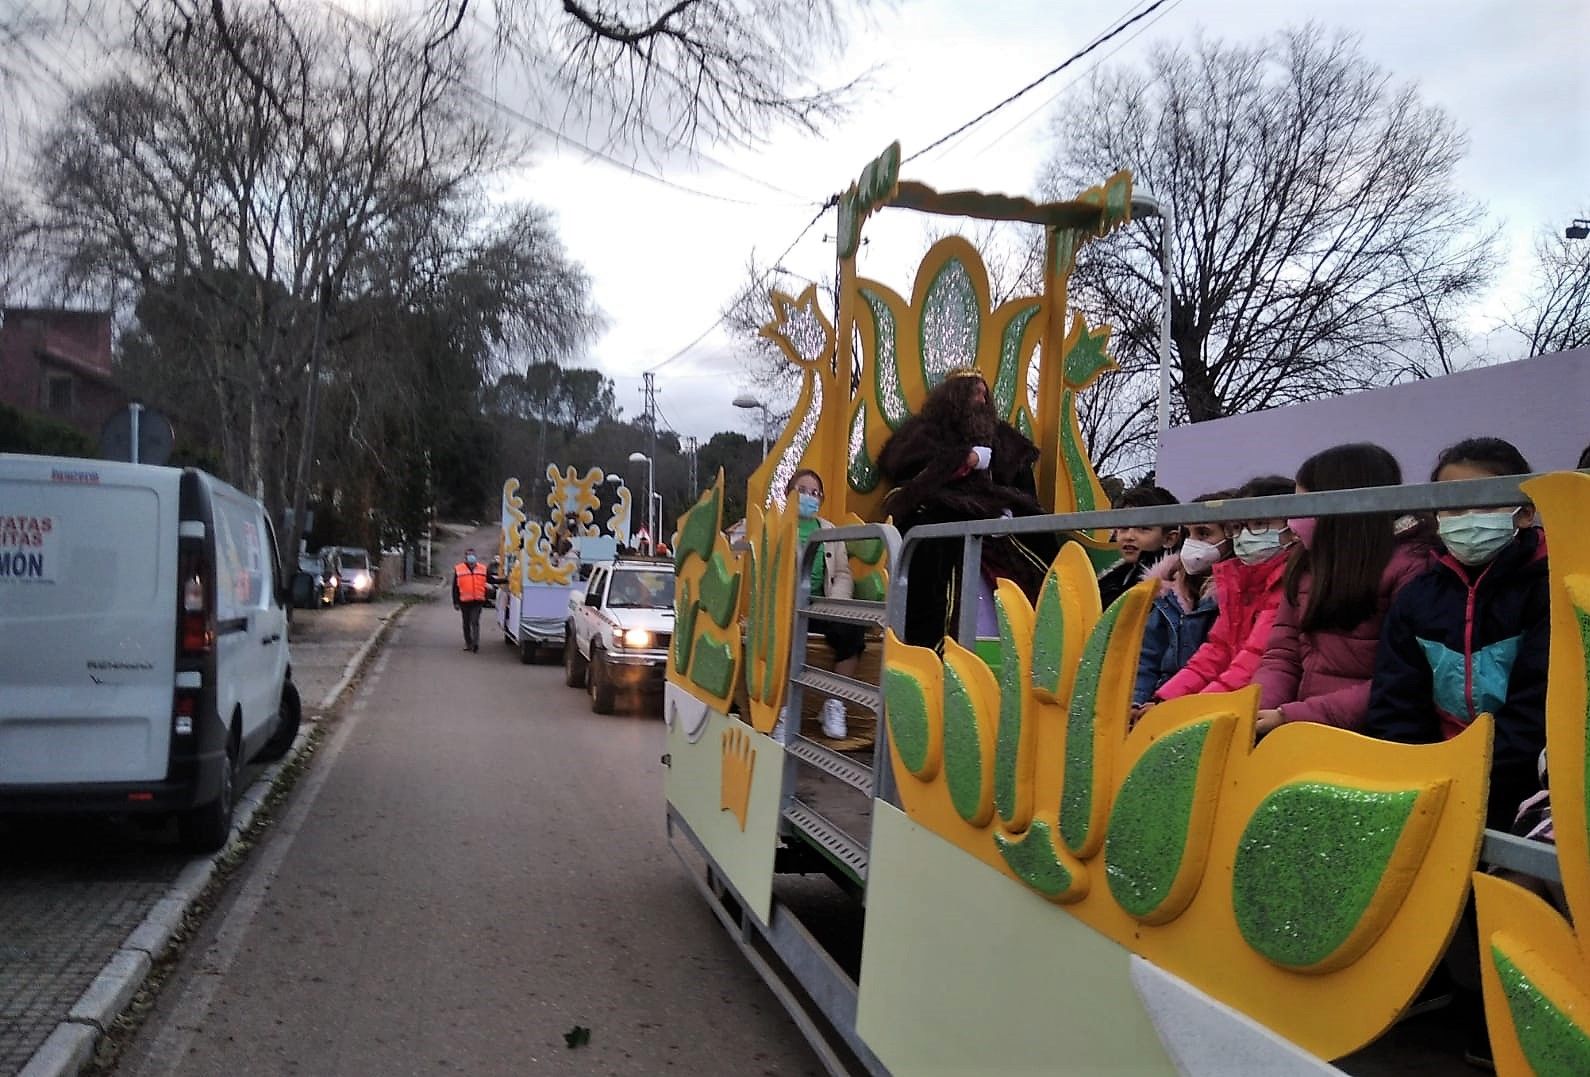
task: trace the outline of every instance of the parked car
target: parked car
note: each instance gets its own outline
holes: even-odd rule
[[[0,692],[0,814],[63,813],[160,813],[177,815],[182,842],[196,852],[220,848],[228,839],[239,778],[246,762],[283,756],[297,734],[300,712],[286,641],[286,588],[279,579],[272,528],[261,503],[202,471],[93,460],[0,454],[0,654],[4,655],[4,690]]]
[[[369,552],[361,547],[324,547],[320,553],[331,575],[335,578],[336,600],[341,602],[370,601],[374,598],[377,580],[377,570],[372,566]]]
[[[292,591],[294,605],[299,608],[316,608],[331,605],[336,599],[336,585],[321,558],[314,554],[304,553],[299,556],[298,573]]]
[[[564,644],[565,683],[572,687],[587,687],[594,713],[609,714],[615,709],[617,693],[622,690],[660,686],[664,680],[674,622],[674,566],[670,561],[640,558],[597,562],[584,589],[571,590]]]

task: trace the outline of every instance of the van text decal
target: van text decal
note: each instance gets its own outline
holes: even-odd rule
[[[82,484],[100,484],[100,476],[98,472],[85,470],[64,470],[51,468],[51,482]]]
[[[0,582],[54,583],[60,557],[59,534],[52,516],[44,515],[0,514]]]

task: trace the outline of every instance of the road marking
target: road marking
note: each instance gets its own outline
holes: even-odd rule
[[[188,1055],[218,991],[239,954],[245,938],[296,837],[303,826],[323,786],[364,711],[363,703],[385,670],[391,651],[385,647],[361,686],[355,702],[325,747],[321,749],[283,817],[271,828],[270,837],[214,938],[197,964],[191,981],[169,1009],[171,1021],[155,1038],[132,1077],[156,1077],[174,1072]],[[403,627],[395,622],[386,634],[391,644],[397,644]]]

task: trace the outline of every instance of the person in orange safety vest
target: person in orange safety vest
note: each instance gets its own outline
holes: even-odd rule
[[[479,627],[481,612],[486,600],[488,573],[486,567],[479,563],[474,548],[467,548],[463,561],[455,565],[451,584],[454,609],[462,612],[462,624],[465,643],[464,650],[474,652],[479,651]]]

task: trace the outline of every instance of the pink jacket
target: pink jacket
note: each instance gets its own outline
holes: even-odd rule
[[[1282,580],[1287,558],[1281,555],[1251,567],[1234,558],[1217,563],[1212,570],[1219,612],[1207,638],[1183,669],[1153,693],[1155,699],[1162,701],[1207,691],[1233,691],[1248,685],[1260,663],[1282,595]]]
[[[1280,708],[1284,721],[1309,721],[1355,730],[1361,727],[1366,716],[1382,621],[1398,590],[1429,568],[1433,551],[1425,537],[1416,534],[1398,542],[1381,577],[1375,613],[1350,630],[1301,631],[1299,610],[1306,608],[1311,577],[1301,579],[1297,605],[1283,599],[1254,682],[1261,688],[1260,709]]]

